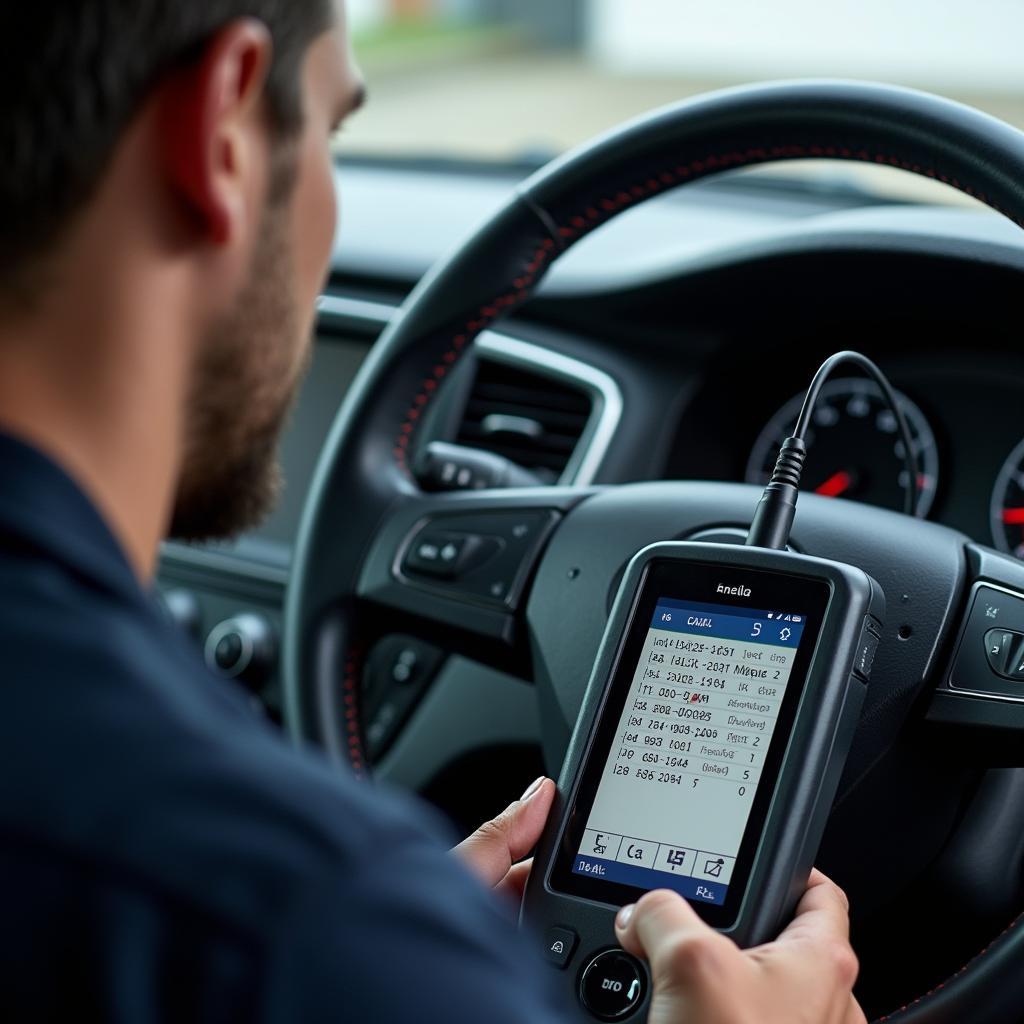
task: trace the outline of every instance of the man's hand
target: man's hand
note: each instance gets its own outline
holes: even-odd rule
[[[517,901],[521,899],[532,862],[522,860],[539,839],[547,819],[555,792],[555,784],[549,779],[541,777],[530,786],[519,800],[514,802],[497,817],[486,823],[453,850],[486,885],[508,894]]]
[[[648,1024],[678,1024],[683,1021],[713,1024],[864,1024],[865,1018],[851,991],[859,966],[848,940],[848,905],[844,893],[821,873],[814,871],[792,922],[776,941],[743,952],[732,941],[708,927],[680,895],[661,889],[647,894],[634,905],[621,909],[616,921],[616,935],[625,950],[649,960],[654,988]]]

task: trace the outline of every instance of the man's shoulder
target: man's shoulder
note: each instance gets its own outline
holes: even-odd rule
[[[155,614],[100,593],[89,593],[43,573],[6,591],[0,603],[0,649],[5,650],[5,706],[0,725],[0,824],[9,832],[104,873],[145,881],[180,902],[194,901],[213,914],[263,927],[285,908],[305,879],[335,870],[343,880],[390,845],[409,843],[438,848],[434,822],[398,798],[374,794],[317,753],[294,749],[277,730],[257,718],[236,686],[209,673],[199,656]]]
[[[12,671],[4,681],[9,703],[0,717],[0,880],[18,889],[11,934],[38,936],[34,959],[14,975],[35,988],[40,949],[86,948],[115,965],[122,979],[179,959],[197,1001],[231,998],[236,1016],[286,1020],[403,1020],[553,1019],[544,976],[509,926],[506,916],[445,850],[437,823],[412,802],[352,778],[315,752],[296,749],[254,716],[157,617],[100,594],[70,593],[65,581],[38,579],[0,602],[0,647],[10,646]],[[6,964],[17,953],[0,938]]]

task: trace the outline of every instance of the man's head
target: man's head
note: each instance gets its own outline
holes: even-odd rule
[[[225,535],[251,525],[266,509],[275,490],[277,437],[306,360],[314,305],[328,260],[335,216],[328,138],[341,120],[359,101],[360,87],[349,57],[339,1],[318,0],[37,0],[0,14],[0,32],[8,43],[0,74],[0,317],[30,317],[75,271],[74,234],[105,191],[120,173],[124,213],[144,211],[155,227],[146,234],[147,253],[157,255],[161,273],[188,301],[188,381],[182,411],[172,533],[194,537]],[[182,312],[153,309],[153,318]]]

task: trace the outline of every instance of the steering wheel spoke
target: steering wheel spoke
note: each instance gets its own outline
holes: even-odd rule
[[[475,641],[512,647],[516,643],[518,614],[541,553],[564,515],[590,491],[565,488],[532,488],[515,490],[423,495],[406,503],[382,525],[364,562],[356,590],[357,599],[376,618],[396,622],[416,622],[436,636],[445,636],[450,646],[475,646]]]
[[[352,637],[344,674],[322,686],[323,718],[347,723],[348,745],[335,752],[356,764],[375,763],[392,746],[450,656],[459,655],[527,678],[531,673],[521,611],[539,559],[565,513],[590,491],[531,487],[527,489],[404,495],[391,509],[365,557],[347,614],[337,614],[338,629],[348,628]],[[324,738],[330,750],[335,738],[330,732]]]
[[[927,712],[928,721],[957,732],[959,749],[965,754],[970,753],[977,764],[987,766],[1024,766],[1024,585],[1024,563],[1015,558],[974,544],[967,548],[970,587],[948,666],[937,684]]]

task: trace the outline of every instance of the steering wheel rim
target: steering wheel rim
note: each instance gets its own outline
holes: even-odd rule
[[[358,607],[363,564],[384,524],[401,508],[421,498],[409,468],[417,430],[441,384],[478,334],[526,301],[557,257],[616,215],[664,192],[717,173],[772,161],[829,158],[890,166],[942,182],[964,192],[1024,227],[1024,134],[980,112],[934,96],[901,88],[853,82],[794,82],[726,90],[655,111],[580,147],[534,174],[469,240],[421,281],[375,345],[342,404],[320,458],[300,527],[286,602],[282,641],[287,723],[297,739],[312,737],[361,774],[366,771],[359,721]],[[1007,1018],[981,1015],[982,981],[991,995],[992,970],[1020,959],[1024,931],[1014,925],[944,986],[887,1018],[935,1023],[970,1004],[973,1020]],[[996,1013],[1006,1000],[988,999]]]

